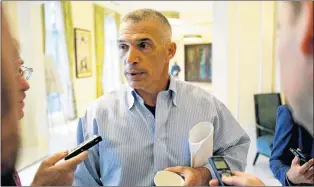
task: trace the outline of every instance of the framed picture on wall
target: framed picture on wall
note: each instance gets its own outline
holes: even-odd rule
[[[92,62],[91,43],[91,35],[90,31],[76,28],[74,29],[75,39],[75,51],[76,77],[78,78],[91,77],[92,75]]]
[[[191,45],[185,45],[184,49],[185,57],[185,79],[186,81],[195,82],[202,82],[211,83],[212,81],[212,44],[193,44]]]

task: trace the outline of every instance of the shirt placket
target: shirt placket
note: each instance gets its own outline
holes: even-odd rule
[[[157,99],[156,112],[155,117],[156,115],[155,126],[155,132],[154,137],[155,135],[154,142],[154,168],[155,172],[162,170],[163,170],[168,167],[167,154],[167,150],[166,133],[166,124],[169,111],[167,104],[168,97],[167,96],[167,92],[163,92],[158,95]]]

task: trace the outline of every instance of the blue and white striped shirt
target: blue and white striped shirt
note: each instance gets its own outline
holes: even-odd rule
[[[169,89],[158,94],[157,98],[155,119],[151,112],[145,107],[143,99],[132,89],[127,86],[121,87],[121,89],[104,95],[96,100],[87,110],[84,117],[80,118],[78,125],[77,138],[78,144],[95,134],[100,134],[104,140],[97,145],[90,149],[88,158],[76,168],[75,174],[74,185],[85,186],[96,186],[100,185],[111,186],[154,186],[153,179],[157,171],[163,170],[168,167],[179,166],[190,166],[190,153],[188,139],[188,133],[193,126],[200,122],[211,122],[214,126],[214,155],[225,155],[228,163],[232,170],[237,170],[244,171],[246,166],[246,162],[250,141],[248,136],[233,117],[229,110],[219,101],[213,96],[200,88],[194,86],[175,79],[171,78]],[[214,177],[212,169],[208,164],[203,167],[208,168]]]

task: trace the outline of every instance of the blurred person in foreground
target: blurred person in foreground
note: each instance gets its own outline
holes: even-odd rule
[[[13,65],[11,61],[13,54],[14,49],[12,37],[9,28],[6,16],[3,12],[2,6],[0,4],[1,8],[1,72],[1,181],[2,185],[9,185],[12,178],[12,174],[14,171],[15,163],[17,158],[19,145],[19,137],[18,122],[16,114],[17,107],[16,102],[17,87],[14,76],[14,70]]]
[[[292,115],[295,121],[302,125],[307,132],[313,137],[313,45],[314,41],[313,30],[313,1],[296,1],[292,2],[286,1],[280,1],[280,13],[279,17],[280,31],[279,53],[281,73],[281,79],[288,104],[291,109]],[[297,157],[293,159],[290,170],[287,171],[287,175],[292,177],[288,180],[296,184],[305,182],[313,184],[313,167],[314,159],[313,150],[311,150],[311,158],[308,162],[301,166]],[[224,177],[222,181],[229,185],[244,186],[262,186],[264,185],[262,181],[256,177],[247,173],[239,172],[234,172],[232,177]],[[211,179],[210,184],[212,186],[217,186],[219,181]],[[313,142],[308,142],[308,144],[313,144]]]
[[[16,160],[18,156],[19,143],[20,135],[19,136],[18,120],[22,119],[24,115],[23,109],[24,105],[23,101],[26,96],[25,91],[29,90],[29,85],[26,80],[31,77],[29,73],[30,68],[23,67],[23,60],[19,57],[18,42],[10,35],[10,29],[7,22],[7,19],[1,6],[2,19],[1,46],[1,107],[1,185],[9,186],[20,186],[22,185],[18,175],[15,169]],[[83,161],[87,156],[87,152],[82,153],[74,158],[56,165],[56,163],[64,158],[67,154],[67,152],[60,152],[44,160],[38,170],[32,183],[33,186],[53,185],[57,186],[64,185],[71,185],[73,182],[74,171],[77,165]]]

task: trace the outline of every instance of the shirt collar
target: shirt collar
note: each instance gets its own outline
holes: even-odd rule
[[[177,82],[174,77],[171,76],[170,79],[170,83],[169,87],[167,91],[171,92],[170,93],[170,96],[174,105],[177,106]],[[128,107],[129,111],[134,105],[136,99],[140,98],[140,97],[136,92],[134,89],[129,86],[128,85],[127,93],[127,97]]]

